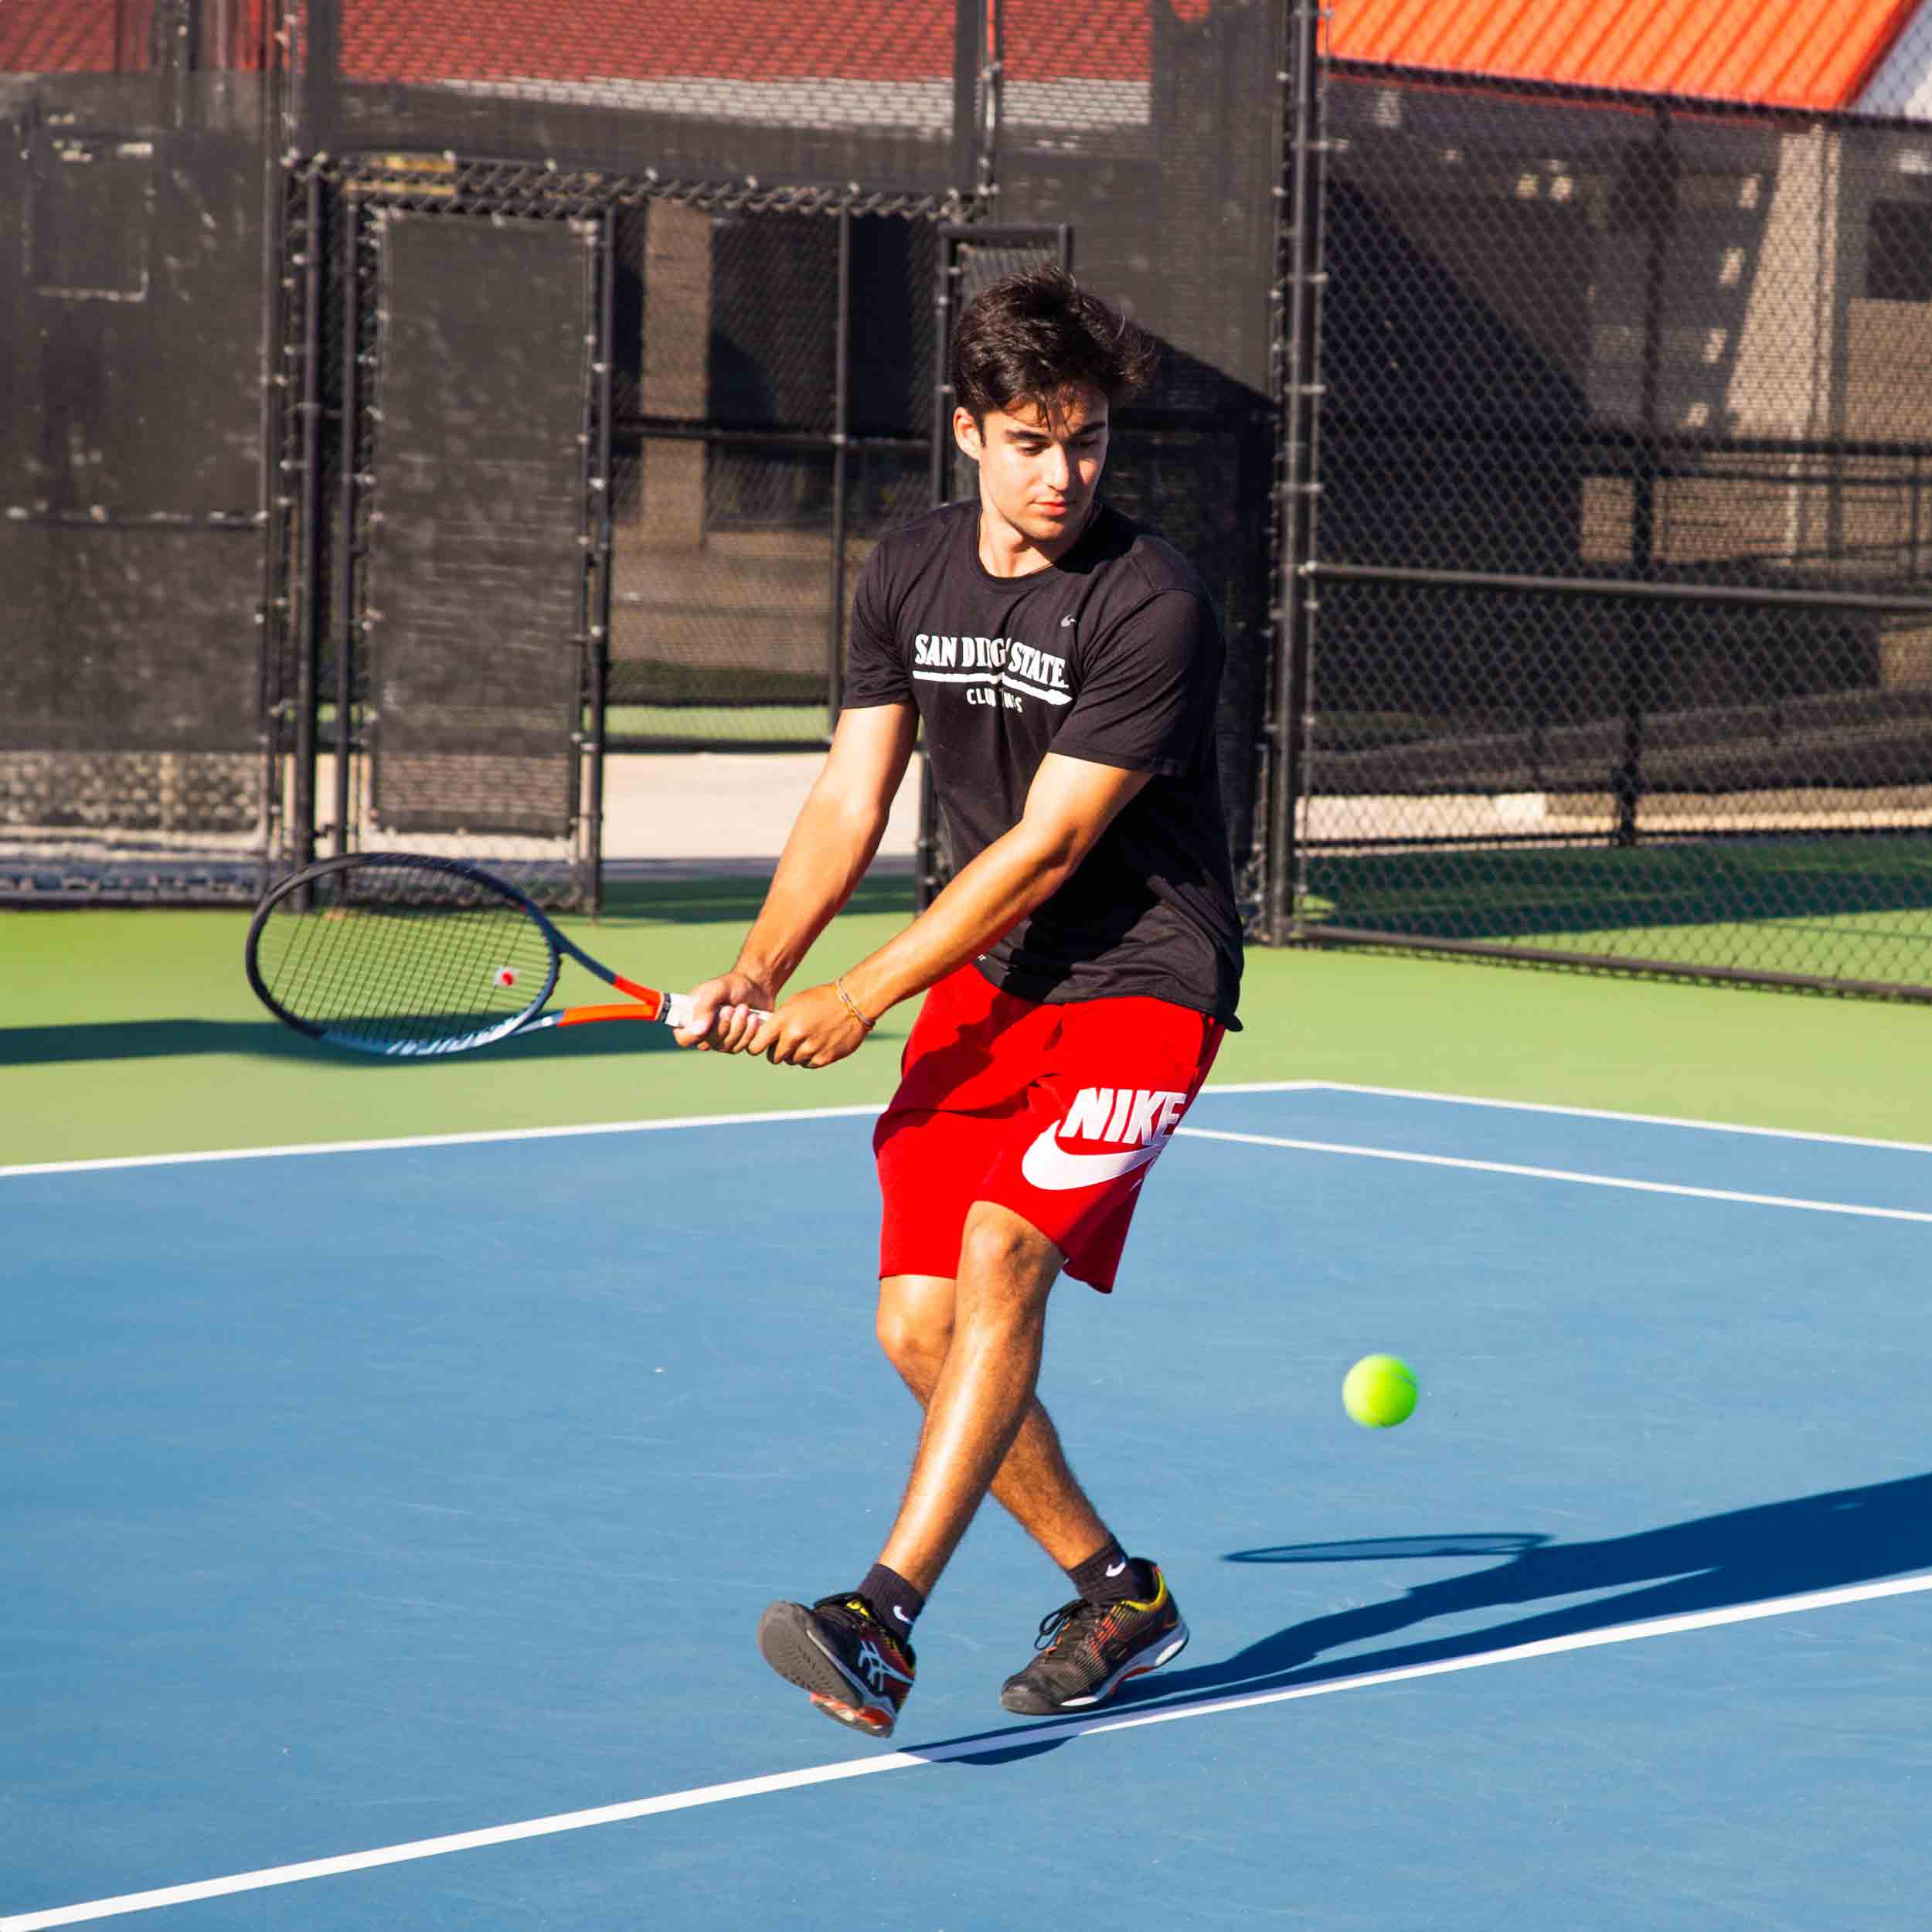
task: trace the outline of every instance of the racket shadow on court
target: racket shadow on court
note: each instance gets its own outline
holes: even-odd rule
[[[1287,1625],[1229,1656],[1175,1666],[1123,1689],[1099,1715],[1223,1696],[1255,1693],[1461,1658],[1526,1643],[1896,1577],[1932,1567],[1932,1473],[1774,1502],[1597,1541],[1554,1543],[1534,1532],[1478,1532],[1262,1547],[1229,1553],[1226,1563],[1304,1566],[1501,1556],[1504,1561],[1414,1585],[1399,1595]],[[1512,1616],[1446,1635],[1366,1650],[1355,1647],[1431,1622],[1604,1590],[1621,1594],[1536,1614]],[[950,1761],[983,1767],[1038,1754],[1070,1739],[1065,1724],[1022,1737],[988,1736],[988,1750]],[[1185,1577],[1175,1576],[1176,1594],[1188,1604]],[[1194,1621],[1193,1655],[1207,1633]]]
[[[339,1057],[274,1022],[183,1019],[104,1022],[66,1026],[0,1029],[0,1067],[225,1054],[260,1056],[281,1063],[342,1063]],[[640,1028],[618,1036],[611,1029],[585,1028],[550,1041],[511,1037],[492,1048],[492,1061],[570,1059],[680,1050],[668,1032]],[[386,1066],[400,1076],[423,1077],[421,1062],[356,1061],[357,1067]]]
[[[101,1022],[72,1025],[0,1029],[0,1067],[230,1054],[263,1057],[280,1063],[342,1063],[339,1057],[274,1022],[181,1019]],[[618,1036],[608,1028],[583,1028],[553,1040],[508,1038],[492,1049],[492,1061],[541,1058],[551,1060],[680,1050],[667,1032],[638,1028]],[[422,1063],[372,1060],[355,1063],[359,1067],[386,1066],[398,1076],[423,1077]]]

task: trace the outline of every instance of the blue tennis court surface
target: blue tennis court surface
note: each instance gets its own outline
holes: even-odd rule
[[[918,1685],[891,1747],[831,1726],[761,1664],[752,1635],[764,1604],[853,1582],[877,1552],[904,1477],[917,1414],[870,1338],[875,1200],[862,1114],[0,1175],[13,1284],[0,1532],[7,1610],[0,1928],[134,1918],[158,1928],[742,1928],[792,1932],[877,1923],[939,1932],[1026,1932],[1095,1916],[1167,1927],[1690,1928],[1922,1925],[1924,1821],[1932,1795],[1932,1463],[1923,1396],[1932,1339],[1932,1151],[1313,1087],[1209,1094],[1150,1184],[1117,1296],[1058,1289],[1042,1390],[1104,1514],[1168,1572],[1194,1635],[1178,1665],[1083,1723],[1008,1719],[995,1698],[1066,1583],[990,1505],[921,1620]],[[1376,1348],[1416,1363],[1423,1401],[1404,1429],[1372,1435],[1342,1416],[1342,1372]]]

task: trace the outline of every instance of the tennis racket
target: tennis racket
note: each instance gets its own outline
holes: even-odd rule
[[[566,937],[519,889],[475,866],[450,859],[406,853],[370,853],[325,860],[282,879],[260,903],[247,935],[244,962],[250,985],[271,1013],[299,1032],[332,1045],[384,1056],[440,1056],[471,1050],[522,1032],[604,1021],[645,1021],[677,1028],[689,1022],[690,998],[641,985],[600,964]],[[577,1005],[546,1011],[566,956],[629,997],[624,1004]]]

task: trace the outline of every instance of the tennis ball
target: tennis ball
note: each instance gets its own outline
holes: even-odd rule
[[[1386,1354],[1372,1354],[1360,1359],[1348,1371],[1342,1387],[1342,1403],[1351,1418],[1366,1428],[1386,1428],[1400,1424],[1413,1413],[1417,1400],[1417,1385],[1413,1370],[1400,1359]]]

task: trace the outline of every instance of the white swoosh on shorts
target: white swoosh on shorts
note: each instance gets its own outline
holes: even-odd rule
[[[1124,1175],[1148,1164],[1158,1156],[1170,1137],[1158,1137],[1144,1147],[1117,1154],[1079,1154],[1068,1151],[1057,1140],[1057,1124],[1047,1128],[1028,1148],[1021,1163],[1023,1178],[1033,1186],[1047,1191],[1067,1191],[1098,1185]]]

